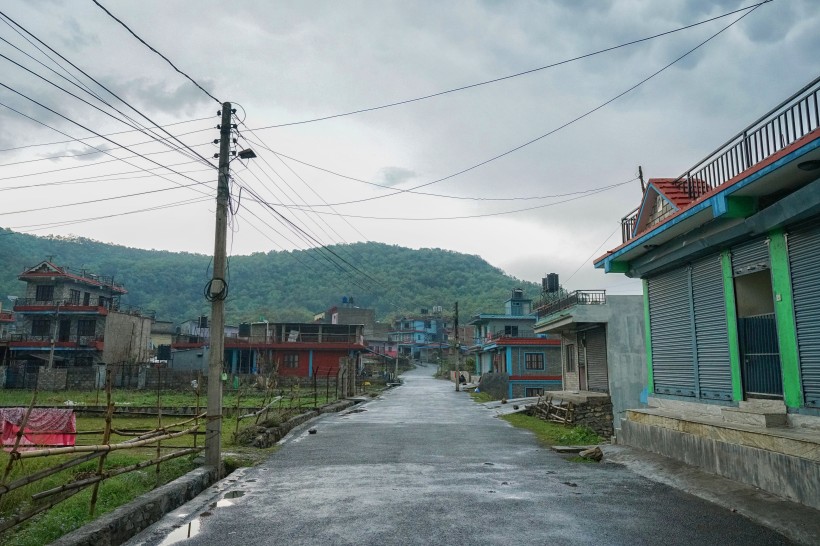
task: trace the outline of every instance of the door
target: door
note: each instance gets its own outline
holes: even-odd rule
[[[778,339],[767,239],[757,239],[731,249],[738,322],[738,334],[741,357],[741,369],[742,383],[745,395],[752,398],[782,398],[783,394],[781,366]]]
[[[59,323],[58,334],[58,342],[68,342],[70,339],[70,333],[71,319],[61,319]]]
[[[608,379],[608,371],[606,341],[606,328],[603,324],[582,333],[585,337],[585,348],[587,364],[588,391],[609,392]]]

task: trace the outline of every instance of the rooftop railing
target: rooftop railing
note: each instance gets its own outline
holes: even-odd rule
[[[602,305],[606,303],[606,294],[605,290],[578,290],[568,294],[562,298],[549,302],[543,302],[537,309],[537,315],[539,319],[571,307],[578,305]]]
[[[816,129],[820,126],[820,76],[734,136],[708,156],[691,167],[673,182],[692,199],[696,199],[714,190],[743,172],[753,167]],[[622,218],[622,241],[626,242],[635,236],[635,224],[638,213],[638,208]]]

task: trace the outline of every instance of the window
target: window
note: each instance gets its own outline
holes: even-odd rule
[[[38,285],[36,288],[36,301],[44,302],[48,302],[53,301],[54,291],[54,285]]]
[[[79,305],[80,301],[80,290],[70,289],[69,294],[69,304],[74,305]]]
[[[576,361],[575,344],[568,344],[565,349],[566,353],[566,372],[576,372]]]
[[[103,296],[99,296],[99,307],[110,308],[110,306],[111,298],[107,298]]]
[[[298,368],[298,354],[288,354],[284,356],[284,366],[287,368],[291,368],[293,369]]]
[[[525,353],[525,368],[528,370],[544,370],[545,367],[544,362],[544,353]]]
[[[518,326],[516,325],[511,325],[513,326],[507,325],[509,326],[505,326],[504,333],[505,336],[517,337],[518,335]]]
[[[85,306],[89,306],[90,304],[90,298],[91,294],[87,292],[85,292],[83,298],[83,305]]]
[[[50,336],[51,332],[50,323],[50,319],[32,319],[32,327],[31,336],[39,336],[43,337]]]
[[[525,388],[525,397],[531,397],[540,396],[544,394],[544,388]]]
[[[96,320],[92,319],[82,319],[78,321],[77,336],[94,336],[96,333]]]

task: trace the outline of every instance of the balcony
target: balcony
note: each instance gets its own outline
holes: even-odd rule
[[[88,336],[72,336],[67,339],[60,340],[60,339],[54,341],[54,347],[60,349],[97,350],[102,350],[104,346],[104,341],[102,337]],[[11,334],[8,338],[10,348],[45,349],[49,349],[52,344],[52,337],[48,335]]]
[[[692,200],[708,194],[820,127],[820,77],[819,77],[733,137],[707,157],[697,163],[672,182]],[[626,243],[637,235],[635,229],[639,208],[621,218],[622,242]]]
[[[606,294],[605,290],[576,290],[559,299],[551,302],[542,302],[536,310],[538,319],[546,317],[563,310],[579,305],[602,305],[606,304]]]
[[[104,305],[94,304],[83,305],[74,300],[60,300],[40,301],[33,298],[20,299],[16,301],[14,307],[14,312],[27,313],[38,313],[46,312],[55,313],[59,312],[64,313],[78,313],[107,315],[110,310],[118,310],[118,304],[115,302]]]

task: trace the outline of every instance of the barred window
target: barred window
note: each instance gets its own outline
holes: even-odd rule
[[[525,366],[527,370],[544,370],[544,353],[525,353]]]
[[[77,336],[94,336],[96,332],[96,320],[92,319],[85,319],[83,320],[78,320]]]
[[[36,292],[35,297],[36,301],[47,302],[53,301],[54,293],[54,285],[38,285],[36,288]]]
[[[50,319],[32,319],[32,325],[31,336],[47,336],[51,335]]]

